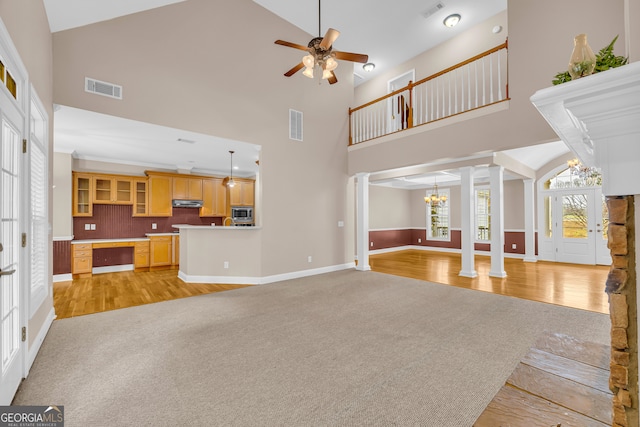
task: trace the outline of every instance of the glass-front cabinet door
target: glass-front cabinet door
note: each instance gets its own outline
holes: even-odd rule
[[[92,176],[88,174],[79,173],[73,172],[73,192],[72,196],[73,202],[72,216],[92,216],[93,214],[92,210],[93,204],[92,196],[93,190]]]

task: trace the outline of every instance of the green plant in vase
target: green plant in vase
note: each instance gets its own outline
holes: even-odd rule
[[[621,56],[617,56],[613,53],[614,45],[618,38],[618,36],[616,36],[609,45],[599,51],[596,55],[595,67],[594,68],[593,73],[604,71],[624,65],[628,64],[628,58]],[[572,80],[571,74],[567,71],[557,73],[552,81],[553,85],[561,84]],[[591,61],[584,61],[579,63],[574,64],[574,68],[575,74],[581,77],[589,74],[584,72],[588,70],[588,66],[593,66],[587,63]]]

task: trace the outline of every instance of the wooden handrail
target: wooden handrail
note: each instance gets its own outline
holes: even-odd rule
[[[457,69],[477,60],[503,49],[508,48],[508,41],[505,41],[504,43],[468,59],[420,80],[415,83],[410,83],[406,86],[388,94],[354,108],[349,108],[349,112],[350,116],[354,112],[401,93],[421,84]]]

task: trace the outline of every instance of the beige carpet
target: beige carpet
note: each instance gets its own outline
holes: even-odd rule
[[[368,426],[410,425],[470,427],[538,336],[546,329],[607,345],[610,325],[608,315],[599,314],[377,273],[352,270],[55,321],[30,372],[13,403],[17,405],[65,405],[66,426],[327,426],[331,425]]]

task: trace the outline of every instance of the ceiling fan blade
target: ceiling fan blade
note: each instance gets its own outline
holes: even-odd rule
[[[332,45],[341,33],[339,31],[331,28],[329,28],[326,33],[319,46],[321,49],[325,50],[329,50]]]
[[[330,84],[334,84],[338,81],[336,76],[334,72],[332,70],[331,72],[331,77],[330,77],[327,79]]]
[[[301,62],[295,66],[284,74],[284,76],[289,77],[291,76],[304,67],[304,64]]]
[[[337,59],[345,60],[355,62],[364,63],[368,62],[368,55],[355,53],[343,52],[334,51],[335,55]]]
[[[294,48],[306,51],[310,50],[309,49],[308,47],[293,43],[281,40],[276,40],[274,43],[276,44]]]

